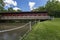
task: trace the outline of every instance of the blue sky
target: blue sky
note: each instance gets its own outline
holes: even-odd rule
[[[30,11],[30,6],[29,6],[29,2],[33,2],[33,3],[36,3],[34,5],[33,8],[38,8],[39,6],[44,6],[48,0],[12,0],[15,1],[14,3],[15,3],[17,8],[20,8],[22,11]],[[14,8],[15,6],[12,6]],[[6,9],[7,7],[5,7]],[[11,6],[11,5],[10,5]]]

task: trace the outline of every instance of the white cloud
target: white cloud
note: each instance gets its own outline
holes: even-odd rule
[[[35,4],[35,2],[29,2],[30,11],[31,9],[32,11]]]
[[[56,0],[59,1],[60,3],[60,0]]]
[[[14,7],[13,10],[18,11],[16,10],[20,10],[20,8],[16,7]]]
[[[10,5],[6,4],[5,3],[5,7],[8,6],[6,7],[10,7]]]
[[[4,0],[3,2],[6,4],[4,5],[10,7],[10,5],[17,6],[17,2],[13,0]]]
[[[35,9],[37,9],[37,7],[32,8]]]
[[[56,0],[54,1],[59,1],[60,3],[60,0]],[[51,1],[53,0],[49,0]]]

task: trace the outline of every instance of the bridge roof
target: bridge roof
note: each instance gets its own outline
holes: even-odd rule
[[[4,12],[0,13],[1,14],[6,14],[4,13],[8,14],[6,13],[15,14],[19,14],[23,13],[23,14],[27,13],[31,14],[32,13],[49,13],[46,11],[41,12],[43,11],[39,12]]]

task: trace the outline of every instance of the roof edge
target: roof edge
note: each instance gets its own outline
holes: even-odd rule
[[[42,11],[40,12],[1,12],[4,13],[49,13],[46,11]],[[1,13],[0,12],[0,14],[1,14]]]

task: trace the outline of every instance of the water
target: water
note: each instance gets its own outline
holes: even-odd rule
[[[21,28],[15,29],[10,31],[0,32],[0,40],[18,40],[21,39],[28,30],[30,30],[30,25],[28,24],[24,26],[24,23],[23,26],[21,26]],[[2,31],[2,30],[8,30],[8,28],[6,27],[6,25],[4,24],[5,26],[3,27],[3,25],[0,25],[2,28],[1,28],[2,30],[0,30],[0,31]],[[12,28],[13,29],[12,26],[9,26],[10,24],[8,26],[10,30]],[[16,27],[14,27],[15,28],[17,27],[17,25],[20,27],[19,25],[21,24],[18,25],[18,24],[15,25],[15,24],[13,26],[16,26]],[[12,27],[10,28],[10,27]]]

